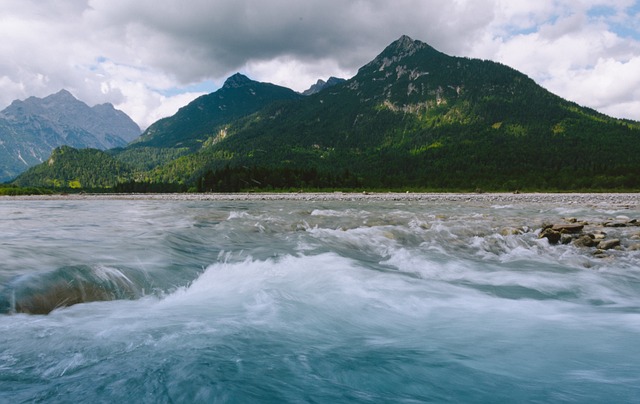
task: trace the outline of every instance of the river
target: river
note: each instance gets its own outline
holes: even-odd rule
[[[635,402],[640,395],[640,229],[634,219],[640,217],[637,196],[631,195],[622,204],[599,199],[559,204],[557,200],[446,198],[425,199],[381,198],[271,200],[115,198],[5,199],[0,200],[0,324],[0,402],[279,402],[395,402]],[[564,223],[568,220],[588,223],[584,229],[621,240],[619,248],[602,251],[569,243],[552,245],[538,234],[545,223]]]

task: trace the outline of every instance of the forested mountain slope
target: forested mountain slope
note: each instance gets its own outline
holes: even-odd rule
[[[403,36],[392,44],[351,78],[307,97],[287,97],[236,117],[228,116],[217,122],[224,122],[207,132],[191,114],[185,114],[174,128],[153,124],[164,131],[161,137],[151,130],[141,138],[140,144],[182,147],[187,150],[180,158],[166,159],[136,172],[127,182],[133,190],[138,182],[171,183],[206,191],[231,191],[254,188],[312,187],[463,189],[513,190],[518,189],[630,189],[640,187],[640,125],[636,122],[614,119],[561,98],[549,92],[522,73],[495,62],[448,56],[419,41]],[[114,156],[121,159],[135,144]]]
[[[225,139],[158,170],[163,181],[174,181],[177,173],[180,181],[193,182],[210,170],[214,172],[225,167],[268,167],[274,169],[288,168],[340,174],[346,171],[359,178],[361,184],[373,187],[413,186],[438,188],[485,187],[491,189],[548,188],[637,187],[640,173],[640,131],[637,123],[613,119],[565,100],[547,91],[526,76],[506,66],[494,62],[447,56],[421,42],[402,37],[387,48],[350,80],[296,103],[269,107],[230,126]],[[216,189],[216,183],[203,184],[203,189]],[[180,174],[180,166],[188,168]]]

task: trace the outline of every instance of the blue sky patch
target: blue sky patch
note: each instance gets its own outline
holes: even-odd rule
[[[604,22],[609,26],[610,30],[619,36],[625,38],[632,38],[640,41],[640,2],[636,2],[630,7],[625,10],[626,15],[622,21],[613,7],[605,6],[595,6],[588,10],[587,14],[590,19],[605,21]]]

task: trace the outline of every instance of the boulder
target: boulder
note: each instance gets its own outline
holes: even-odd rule
[[[569,233],[573,234],[578,233],[584,228],[584,225],[580,223],[568,223],[566,224],[554,224],[551,228],[552,230],[563,233]]]
[[[594,252],[594,257],[597,258],[604,259],[602,258],[607,258],[609,257],[604,250],[599,249]]]
[[[578,247],[594,247],[597,243],[598,242],[588,235],[583,235],[574,241],[573,244]]]
[[[0,313],[7,314],[17,313],[38,314],[47,314],[53,310],[64,307],[86,302],[105,301],[120,299],[134,299],[142,296],[144,289],[129,278],[132,274],[126,275],[117,269],[79,265],[64,267],[51,271],[17,276],[9,281],[0,292]]]
[[[563,244],[568,244],[572,242],[573,241],[573,237],[571,234],[561,233],[560,234],[560,243]]]
[[[623,221],[615,221],[613,222],[605,222],[604,225],[606,227],[611,227],[615,228],[622,227],[626,227],[627,225],[627,223]]]
[[[561,232],[561,236],[560,243],[564,245],[571,243],[573,239],[573,236],[569,234],[562,234]]]
[[[556,231],[551,228],[546,228],[539,234],[539,238],[547,238],[548,242],[551,244],[556,244],[560,241],[561,235],[560,231]]]
[[[618,239],[612,239],[608,240],[605,240],[601,241],[598,245],[598,249],[601,250],[607,250],[620,246],[620,240]]]

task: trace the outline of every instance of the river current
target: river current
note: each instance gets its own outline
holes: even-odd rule
[[[640,228],[631,225],[640,215],[638,205],[559,204],[514,202],[356,200],[344,201],[28,200],[0,200],[0,398],[0,402],[134,402],[138,403],[215,402],[413,403],[418,402],[635,402],[640,396],[640,250]],[[538,235],[544,223],[560,222],[571,217],[588,223],[625,222],[627,227],[603,227],[603,234],[621,239],[621,247],[603,252],[569,243],[553,245]]]

